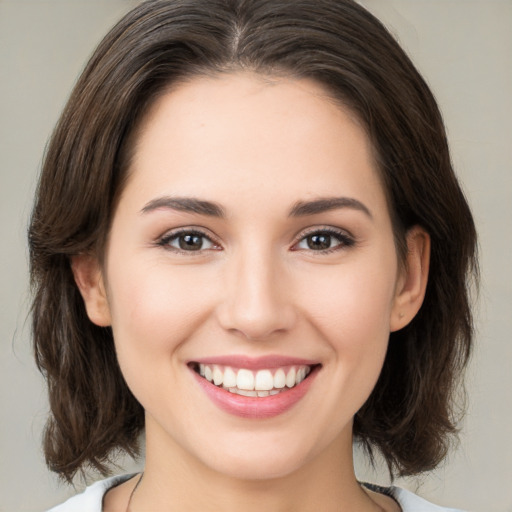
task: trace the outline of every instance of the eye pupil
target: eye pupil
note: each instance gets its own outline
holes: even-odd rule
[[[179,243],[180,249],[187,250],[201,250],[203,243],[203,237],[199,235],[193,234],[187,234],[179,237]]]
[[[327,234],[315,234],[307,237],[307,244],[309,249],[316,250],[323,250],[331,248],[331,236]]]

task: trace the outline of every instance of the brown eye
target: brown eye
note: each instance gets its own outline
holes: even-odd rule
[[[182,252],[197,252],[205,250],[215,249],[217,247],[210,238],[201,232],[187,231],[183,231],[178,233],[172,233],[166,236],[160,241],[159,245]]]
[[[329,230],[321,229],[305,235],[294,247],[293,250],[311,251],[324,253],[353,246],[355,242],[353,238],[345,232],[332,229]]]
[[[306,238],[307,245],[309,249],[314,250],[325,250],[331,248],[332,239],[331,241],[331,235],[327,234],[315,234],[307,237]]]
[[[193,234],[188,234],[186,235],[182,235],[177,238],[178,243],[180,249],[185,250],[195,251],[203,249],[203,237],[199,235]]]

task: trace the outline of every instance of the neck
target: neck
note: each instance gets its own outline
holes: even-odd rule
[[[382,511],[361,488],[356,479],[353,468],[351,431],[344,433],[320,453],[313,456],[298,468],[284,475],[253,479],[238,477],[219,472],[204,464],[166,436],[166,443],[162,438],[163,433],[151,425],[147,425],[146,462],[144,477],[132,500],[130,510],[134,512],[141,510],[182,511],[227,512],[272,510],[276,512],[321,510],[325,512],[337,512],[341,510]]]

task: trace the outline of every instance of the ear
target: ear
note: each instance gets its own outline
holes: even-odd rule
[[[107,298],[102,270],[97,258],[88,254],[72,255],[71,262],[71,266],[75,281],[78,287],[84,301],[88,317],[93,323],[99,326],[106,327],[111,325],[111,320],[110,309]]]
[[[429,265],[430,259],[430,237],[426,231],[419,226],[415,226],[408,231],[406,236],[407,248],[407,257],[399,276],[397,284],[390,322],[390,331],[396,331],[404,327],[410,323],[421,307],[425,295],[428,278]]]

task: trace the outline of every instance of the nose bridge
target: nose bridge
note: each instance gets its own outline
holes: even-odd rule
[[[282,263],[269,247],[251,245],[238,251],[229,265],[225,295],[221,309],[220,320],[225,329],[243,334],[247,339],[263,339],[278,331],[286,331],[292,326],[294,319],[293,305],[289,299],[286,287],[286,277]]]

